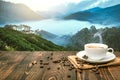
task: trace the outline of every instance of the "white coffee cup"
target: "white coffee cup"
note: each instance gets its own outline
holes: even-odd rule
[[[106,55],[106,54],[110,49],[112,54],[114,52],[113,48],[108,48],[108,45],[99,43],[87,43],[89,44],[85,44],[84,47],[86,53],[86,57],[87,56],[91,59],[98,60],[103,59]]]

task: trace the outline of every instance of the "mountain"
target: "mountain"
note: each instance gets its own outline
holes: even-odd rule
[[[91,18],[93,14],[91,13],[93,12],[89,12],[85,11],[87,12],[82,11],[80,12],[78,12],[65,17],[65,19],[74,19],[82,21],[90,21]]]
[[[103,8],[97,7],[94,8],[86,10],[85,11],[91,12],[95,12],[101,10]]]
[[[49,51],[64,50],[66,49],[60,46],[56,45],[50,41],[47,40],[42,38],[43,37],[37,36],[39,35],[30,34],[26,34],[19,31],[14,30],[12,29],[4,28],[0,28],[0,50],[5,51],[44,51],[42,50]]]
[[[77,12],[68,16],[65,17],[65,19],[74,19],[84,21],[88,21],[92,23],[102,24],[106,25],[115,24],[119,24],[120,20],[120,14],[119,16],[120,12],[120,3],[119,5],[111,6],[113,7],[102,8],[98,9],[100,8],[96,8],[96,11],[95,8],[90,10],[83,11]]]
[[[56,38],[58,36],[54,34],[44,30],[41,30],[36,33],[39,34],[44,38],[49,40],[50,39]]]
[[[79,31],[71,37],[71,41],[70,41],[71,43],[67,46],[69,50],[77,50],[81,51],[79,50],[84,50],[84,45],[88,43],[98,43],[103,42],[103,44],[106,44],[110,47],[114,49],[114,51],[120,51],[120,44],[118,44],[120,41],[120,36],[119,38],[120,34],[119,35],[120,31],[120,27],[115,26],[110,28],[106,27],[107,28],[96,29],[96,27],[94,26],[89,27],[91,28],[84,28]]]
[[[38,30],[36,34],[41,35],[41,37],[50,41],[51,41],[56,44],[61,46],[65,46],[69,43],[71,36],[72,35],[65,35],[59,36],[44,30],[40,30],[39,32]]]
[[[43,18],[44,17],[42,17],[33,11],[25,5],[23,4],[15,4],[10,2],[0,1],[0,24],[2,24],[14,22],[28,21],[39,20]]]

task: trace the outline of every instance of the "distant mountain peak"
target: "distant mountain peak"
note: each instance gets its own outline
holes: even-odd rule
[[[57,37],[58,36],[54,34],[44,30],[41,30],[36,33],[39,34],[44,38],[47,39],[52,39]]]
[[[65,19],[73,19],[83,21],[90,21],[88,22],[95,23],[105,25],[120,25],[119,22],[120,24],[120,15],[119,17],[120,11],[120,4],[117,5],[105,8],[100,8],[98,7],[94,8],[84,11],[80,12],[82,11],[78,12],[77,12],[65,17]]]
[[[95,12],[104,8],[96,7],[94,8],[92,8],[84,11],[92,12]]]
[[[44,18],[38,14],[30,9],[30,8],[23,4],[17,4],[9,2],[4,1],[0,1],[0,24],[5,24],[3,23],[7,24],[8,22],[8,24],[14,22],[18,22],[29,21],[40,20]]]

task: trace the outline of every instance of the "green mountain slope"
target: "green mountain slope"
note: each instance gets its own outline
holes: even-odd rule
[[[0,50],[9,51],[13,50],[22,51],[26,51],[30,50],[32,51],[37,50],[35,51],[44,50],[50,51],[51,49],[51,51],[56,50],[65,50],[63,47],[56,45],[51,42],[44,39],[39,36],[32,34],[26,34],[15,30],[3,28],[0,28]]]
[[[69,42],[73,42],[72,43],[68,45],[68,49],[71,50],[84,50],[84,45],[88,43],[99,43],[100,41],[100,34],[102,38],[102,41],[103,43],[108,45],[110,47],[114,49],[114,51],[120,51],[120,43],[119,45],[120,41],[120,27],[116,27],[118,26],[114,27],[108,28],[109,27],[97,29],[96,28],[95,26],[91,26],[90,28],[84,28],[79,31],[74,35],[71,37],[71,41]],[[95,36],[96,34],[96,38]]]

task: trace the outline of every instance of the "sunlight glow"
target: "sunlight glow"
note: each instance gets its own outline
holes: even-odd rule
[[[64,5],[66,5],[70,3],[76,3],[76,4],[84,0],[6,0],[4,1],[8,1],[16,3],[23,3],[28,6],[32,9],[36,11],[37,10],[43,11],[47,11],[57,6]]]

